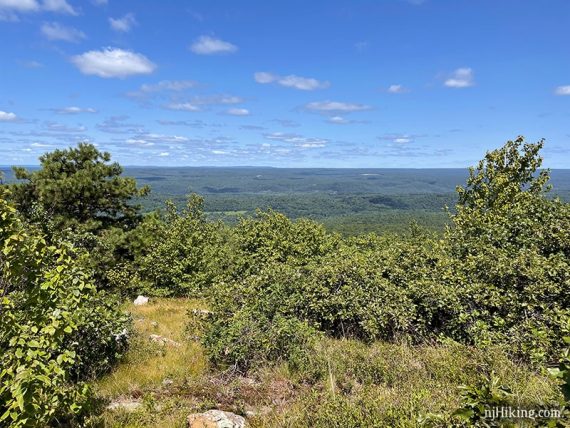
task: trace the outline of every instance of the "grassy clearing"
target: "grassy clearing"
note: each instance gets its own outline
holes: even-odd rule
[[[409,347],[404,344],[376,343],[368,345],[357,341],[325,339],[321,342],[317,351],[300,371],[291,373],[285,365],[260,368],[244,377],[230,371],[220,372],[209,367],[202,347],[191,337],[186,328],[188,310],[205,307],[202,301],[182,299],[154,299],[149,305],[140,307],[129,305],[128,310],[132,313],[137,334],[126,358],[114,372],[101,379],[96,385],[97,394],[104,402],[133,400],[143,404],[136,411],[106,410],[90,424],[94,426],[117,427],[183,427],[188,414],[215,408],[246,415],[251,428],[285,427],[395,427],[448,426],[448,421],[434,418],[433,414],[448,415],[460,405],[460,385],[475,383],[481,374],[495,372],[501,383],[510,388],[520,406],[535,407],[552,402],[558,397],[557,387],[550,379],[508,360],[500,350],[481,351],[459,345]],[[181,343],[180,347],[161,346],[148,341],[149,334],[157,334]]]
[[[143,306],[129,305],[128,309],[132,314],[136,331],[132,346],[121,365],[112,373],[102,379],[97,385],[97,392],[103,397],[132,396],[137,397],[152,389],[160,388],[166,380],[200,377],[207,368],[207,363],[200,345],[185,337],[185,325],[188,319],[187,311],[196,308],[200,308],[204,306],[200,301],[181,299],[153,299],[150,304]],[[180,343],[181,347],[163,346],[151,342],[148,337],[153,333]]]

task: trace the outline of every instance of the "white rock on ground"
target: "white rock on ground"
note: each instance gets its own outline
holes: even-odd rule
[[[137,410],[142,406],[142,402],[139,400],[121,398],[123,399],[118,399],[111,402],[107,407],[108,410],[123,410],[129,412],[133,412]]]
[[[140,306],[141,305],[145,305],[148,303],[149,299],[149,298],[142,295],[140,295],[133,301],[134,305]]]
[[[246,427],[246,422],[243,417],[230,412],[226,412],[219,410],[210,410],[204,413],[199,413],[188,415],[188,428],[242,428]]]
[[[153,342],[157,343],[163,346],[166,345],[175,347],[179,347],[182,345],[181,344],[173,340],[159,335],[153,334],[149,335],[149,340]]]

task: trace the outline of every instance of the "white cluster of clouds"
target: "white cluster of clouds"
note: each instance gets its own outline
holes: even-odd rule
[[[202,55],[206,55],[227,54],[236,52],[239,49],[236,45],[220,39],[208,36],[201,36],[190,45],[190,50],[196,54]]]
[[[137,22],[133,13],[129,13],[120,18],[109,18],[109,22],[110,26],[114,31],[121,32],[129,32],[137,23]]]
[[[263,134],[264,138],[274,141],[278,141],[292,144],[296,147],[304,149],[317,148],[322,148],[326,146],[329,142],[329,140],[321,138],[307,137],[302,136],[298,134],[288,133],[274,132],[272,133],[267,133]]]
[[[321,101],[319,102],[311,102],[305,105],[305,109],[316,112],[326,114],[344,113],[345,114],[354,112],[370,110],[372,107],[368,105],[362,104],[341,102],[335,101]]]
[[[76,106],[70,106],[68,107],[52,109],[50,109],[54,112],[58,114],[67,115],[72,115],[84,113],[95,113],[99,112],[96,109],[92,108],[84,108]]]
[[[181,91],[192,88],[197,86],[197,82],[190,80],[162,80],[155,84],[145,84],[141,85],[140,91],[148,93],[164,91]]]
[[[14,21],[18,21],[18,14],[32,13],[44,11],[72,15],[78,15],[78,12],[65,0],[42,0],[41,2],[37,0],[0,0],[0,19]]]
[[[389,93],[396,94],[400,94],[410,92],[409,89],[400,84],[393,84],[389,86],[387,90]]]
[[[310,78],[293,75],[282,76],[268,72],[256,72],[254,75],[254,79],[257,83],[264,84],[276,83],[282,86],[302,90],[309,91],[327,88],[331,85],[328,81],[320,81],[314,78]]]
[[[250,115],[250,111],[248,109],[242,108],[232,108],[230,109],[229,109],[225,112],[229,115],[236,116],[248,116]]]
[[[570,85],[566,85],[568,86],[560,86],[555,89],[555,94],[558,95],[567,96],[565,95],[570,95]]]
[[[170,110],[181,111],[196,112],[201,111],[200,107],[196,105],[189,102],[185,102],[183,103],[171,103],[166,105],[166,108]]]
[[[56,22],[45,22],[41,27],[41,32],[48,40],[55,41],[64,41],[69,42],[76,43],[86,38],[86,35],[81,31],[71,27],[64,26]]]
[[[454,71],[444,83],[445,87],[456,88],[465,88],[470,87],[474,85],[474,74],[472,68],[463,67],[465,68],[459,68]]]
[[[417,137],[417,136],[406,134],[387,134],[378,138],[379,140],[388,141],[397,145],[403,145],[414,142]]]
[[[173,102],[166,105],[165,108],[171,110],[194,112],[202,111],[202,106],[221,105],[234,105],[243,103],[244,101],[241,97],[229,95],[214,95],[212,96],[196,96],[187,101],[181,102]],[[244,116],[249,115],[249,111],[245,109],[230,109],[225,113],[232,115],[239,116],[237,115]]]
[[[127,92],[125,95],[129,98],[145,102],[149,97],[158,96],[164,93],[172,93],[181,92],[198,86],[198,82],[191,80],[163,80],[156,83],[141,85],[138,90]]]
[[[156,70],[156,65],[145,56],[131,51],[109,47],[101,50],[93,50],[72,57],[71,61],[83,74],[94,75],[104,78],[111,78],[115,77],[122,78],[132,75],[149,74]]]
[[[18,118],[15,113],[12,112],[0,111],[0,122],[14,122],[18,120]]]
[[[354,124],[361,123],[359,124],[366,123],[368,122],[348,119],[344,117],[339,115],[335,115],[328,118],[325,122],[336,125],[345,125]]]

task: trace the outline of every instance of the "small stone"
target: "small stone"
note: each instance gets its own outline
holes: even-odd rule
[[[142,295],[139,295],[133,302],[134,305],[139,306],[145,305],[148,303],[149,299],[149,298]]]
[[[168,346],[179,347],[181,346],[181,344],[173,340],[159,335],[153,334],[149,335],[149,340],[155,343],[159,344],[163,346],[168,345]]]
[[[173,380],[169,379],[164,379],[162,383],[162,385],[167,386],[169,386],[173,384],[174,383]]]
[[[244,428],[246,425],[245,419],[241,416],[232,413],[219,410],[210,410],[203,413],[198,413],[189,415],[187,420],[188,424],[188,428]]]
[[[264,406],[257,408],[251,407],[247,407],[245,410],[245,415],[249,418],[264,416],[270,413],[271,413],[272,409],[270,406]]]
[[[109,410],[123,410],[127,412],[133,412],[137,410],[142,406],[142,402],[138,400],[132,399],[126,399],[118,399],[111,402],[106,408]]]
[[[156,329],[157,327],[158,329],[158,322],[154,321],[152,323],[151,321],[151,326]]]

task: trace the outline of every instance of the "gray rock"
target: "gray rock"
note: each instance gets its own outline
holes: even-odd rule
[[[153,342],[163,346],[167,345],[168,346],[179,347],[182,345],[181,344],[173,340],[159,335],[153,334],[149,335],[149,340]]]
[[[189,415],[187,420],[188,424],[188,428],[242,428],[246,427],[246,422],[243,417],[230,412],[227,412],[219,410],[210,410],[204,413],[198,413]]]
[[[138,400],[134,399],[121,398],[111,402],[106,408],[109,410],[122,410],[128,412],[133,412],[137,410],[142,406],[142,402]]]
[[[149,299],[149,298],[142,295],[139,295],[133,302],[134,305],[139,306],[145,305],[148,303]]]

